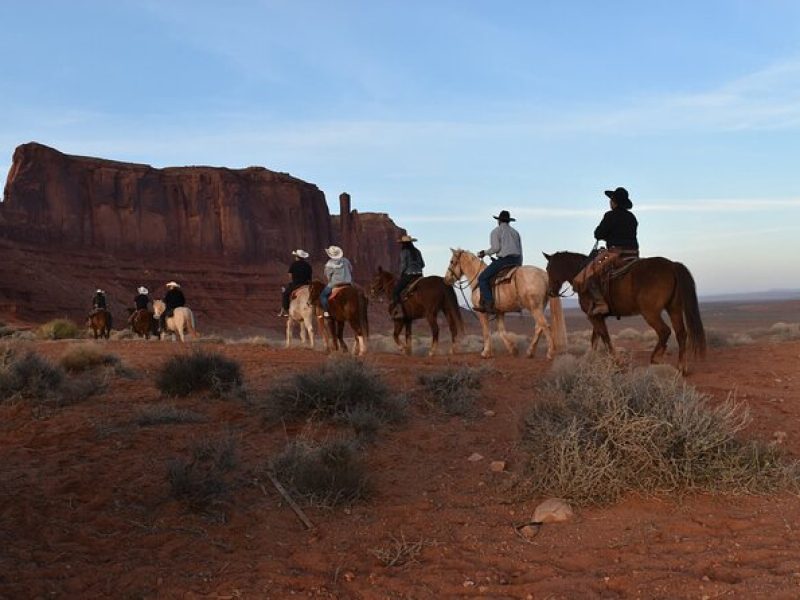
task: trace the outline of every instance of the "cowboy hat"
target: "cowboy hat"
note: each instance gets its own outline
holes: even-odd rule
[[[180,286],[177,282],[173,281],[171,281],[166,284],[167,289],[168,288],[179,288]]]
[[[145,295],[149,294],[149,292],[146,287],[142,286],[141,286],[137,288],[137,292],[140,294],[144,294]]]
[[[417,238],[414,238],[408,235],[402,235],[397,241],[401,243],[414,242],[418,241]]]
[[[301,249],[297,249],[292,251],[292,255],[297,257],[304,258],[308,258],[309,256],[308,252],[305,251]]]
[[[505,223],[516,221],[516,219],[511,217],[509,211],[503,209],[498,216],[494,216],[492,217],[500,222],[507,222]]]
[[[340,247],[336,246],[331,246],[325,249],[326,254],[332,259],[338,259],[343,257],[343,251]]]
[[[632,208],[632,203],[629,197],[628,192],[624,187],[619,187],[612,191],[607,189],[604,193],[607,197],[615,202],[619,207],[623,208],[628,209]]]
[[[101,289],[98,288],[96,291],[96,293],[104,294],[105,292]]]

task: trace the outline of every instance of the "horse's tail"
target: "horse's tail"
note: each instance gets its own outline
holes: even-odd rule
[[[556,354],[565,352],[567,348],[567,339],[566,322],[564,316],[562,304],[560,296],[554,296],[549,298],[551,321],[550,329],[553,342],[554,350]]]
[[[682,303],[688,334],[689,348],[695,356],[705,357],[706,349],[706,338],[703,324],[701,318],[697,296],[695,282],[689,270],[682,263],[674,262],[679,297]]]
[[[443,283],[445,290],[443,308],[452,334],[459,334],[463,335],[465,332],[465,328],[457,298],[454,288]]]

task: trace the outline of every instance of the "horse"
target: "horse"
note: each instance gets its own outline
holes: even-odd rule
[[[139,336],[149,340],[151,334],[156,334],[155,328],[156,322],[151,311],[144,309],[133,309],[129,308],[130,316],[128,320],[131,330]]]
[[[612,278],[609,285],[608,298],[611,315],[588,316],[591,300],[587,293],[579,293],[580,305],[593,327],[591,342],[592,349],[596,349],[598,336],[602,340],[610,353],[615,354],[605,321],[607,316],[628,316],[640,314],[658,335],[658,341],[651,354],[650,363],[656,363],[664,355],[671,331],[660,315],[665,310],[670,318],[679,347],[677,366],[682,374],[687,374],[687,330],[689,349],[695,357],[704,357],[706,348],[706,340],[697,297],[695,282],[689,270],[681,263],[661,257],[651,257],[634,261],[619,277]],[[550,295],[558,295],[565,281],[571,284],[575,277],[589,261],[590,257],[583,254],[571,252],[557,252],[551,255],[543,254],[547,260],[547,270],[550,280]]]
[[[494,286],[495,310],[497,317],[497,329],[509,353],[513,355],[517,355],[517,349],[505,330],[504,314],[528,309],[535,321],[534,333],[526,354],[530,359],[534,356],[541,334],[544,333],[547,343],[547,358],[551,359],[566,348],[566,330],[560,297],[549,298],[551,312],[552,330],[545,317],[544,311],[548,303],[548,275],[543,269],[533,266],[519,266],[513,273],[510,280]],[[478,276],[487,267],[480,258],[467,250],[451,248],[452,256],[443,282],[451,286],[465,276],[472,291],[472,305],[477,305],[479,301]],[[481,357],[488,358],[493,356],[488,314],[479,311],[478,316],[482,329],[484,345]]]
[[[172,316],[166,318],[166,331],[172,332],[177,334],[181,342],[185,342],[185,332],[191,333],[194,338],[198,337],[195,327],[195,320],[192,310],[185,306],[174,308]],[[153,315],[155,319],[159,319],[166,309],[166,306],[162,300],[157,299],[153,301],[153,307],[154,311]],[[164,339],[164,332],[160,332],[160,339]]]
[[[329,298],[328,311],[330,315],[329,324],[333,349],[337,351],[341,348],[346,353],[347,347],[343,338],[344,326],[346,322],[350,323],[356,338],[353,353],[360,356],[365,354],[367,349],[366,339],[369,335],[368,312],[368,299],[362,288],[353,284],[334,286],[333,292]],[[316,281],[312,283],[309,298],[309,302],[321,308],[320,299],[320,294],[324,286],[321,282]],[[330,351],[331,344],[326,340],[326,350]]]
[[[454,354],[459,333],[464,333],[464,326],[456,296],[452,286],[447,286],[441,276],[427,276],[412,282],[406,290],[413,286],[413,290],[408,294],[403,292],[400,305],[403,311],[404,318],[394,318],[393,338],[398,347],[408,356],[411,352],[411,329],[412,321],[423,317],[427,320],[431,330],[432,342],[428,355],[434,356],[438,345],[439,331],[437,317],[440,310],[447,318],[452,340],[450,354]],[[395,275],[379,267],[370,286],[370,297],[391,301],[396,279]],[[405,344],[400,342],[399,333],[405,327]]]
[[[87,326],[92,329],[95,339],[102,337],[109,339],[112,326],[112,315],[107,309],[99,308],[92,311],[87,318]]]
[[[287,322],[285,347],[290,348],[292,341],[294,326],[299,324],[301,344],[308,340],[309,348],[313,349],[315,344],[313,319],[317,318],[327,347],[328,337],[324,324],[321,307],[313,305],[309,302],[312,286],[316,283],[320,291],[324,285],[318,281],[311,284],[302,286],[294,291],[291,298]]]

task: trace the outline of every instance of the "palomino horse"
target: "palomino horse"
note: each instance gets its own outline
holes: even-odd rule
[[[316,284],[320,291],[324,285],[319,281],[301,287],[293,291],[289,307],[286,331],[286,348],[290,348],[292,341],[294,326],[299,325],[301,343],[308,341],[308,346],[313,349],[315,345],[314,330],[314,316],[318,320],[327,348],[328,340],[328,334],[324,324],[321,307],[313,305],[309,300],[312,286]]]
[[[155,334],[154,330],[156,322],[153,317],[153,313],[145,309],[137,309],[139,310],[127,309],[132,312],[129,318],[129,323],[131,330],[139,336],[149,339],[151,334]]]
[[[586,312],[593,329],[591,341],[592,348],[596,349],[598,336],[602,339],[610,354],[614,352],[605,321],[606,316],[628,316],[640,314],[658,335],[658,341],[651,355],[651,363],[657,362],[666,351],[670,330],[661,317],[662,310],[669,314],[679,348],[677,367],[683,374],[687,372],[686,355],[687,330],[690,351],[696,356],[705,356],[706,342],[703,324],[701,319],[694,280],[690,272],[683,264],[660,257],[652,257],[635,261],[622,275],[611,280],[608,297],[611,315],[588,316],[588,309],[591,305],[590,297],[584,293],[579,294],[580,307]],[[573,280],[590,259],[587,255],[570,252],[558,252],[552,255],[543,254],[548,261],[547,270],[550,280],[550,294],[558,295],[564,282],[572,284]]]
[[[413,282],[408,287],[414,286],[412,292],[406,296],[405,291],[401,297],[401,302],[404,318],[395,318],[393,336],[398,347],[407,354],[411,354],[411,321],[425,317],[431,329],[432,343],[428,356],[434,356],[438,345],[439,331],[437,316],[440,310],[447,318],[452,340],[450,354],[455,354],[458,334],[465,331],[455,292],[452,287],[445,284],[441,276],[427,276]],[[370,296],[379,298],[384,297],[390,302],[397,277],[379,267],[370,287]],[[399,333],[405,327],[405,344],[400,342]]]
[[[511,354],[515,355],[518,351],[505,330],[504,313],[517,312],[526,309],[531,313],[535,321],[535,330],[527,352],[527,357],[533,357],[541,334],[544,333],[547,343],[547,358],[552,359],[556,353],[562,352],[566,347],[566,331],[560,298],[556,297],[550,299],[551,316],[553,331],[548,324],[544,314],[548,301],[548,277],[544,270],[534,266],[522,266],[517,268],[508,282],[504,282],[494,287],[495,310],[497,314],[497,328],[506,347]],[[486,267],[482,260],[472,253],[466,250],[451,248],[452,255],[444,281],[447,285],[452,285],[465,276],[472,291],[472,304],[477,305],[479,301],[478,276]],[[488,314],[479,311],[478,316],[482,328],[484,347],[481,356],[487,358],[493,356]]]
[[[166,318],[166,330],[179,336],[181,343],[185,341],[185,333],[191,333],[193,337],[197,338],[197,333],[195,327],[195,320],[192,311],[188,307],[184,306],[175,308],[172,316]],[[159,319],[162,313],[165,311],[166,307],[163,301],[158,299],[153,301],[154,318]],[[164,340],[164,332],[159,336]]]
[[[100,308],[92,311],[89,315],[87,321],[87,326],[92,329],[95,339],[102,337],[109,339],[112,326],[112,315],[108,310]]]
[[[353,353],[359,355],[365,355],[367,348],[366,339],[369,335],[368,314],[368,300],[363,290],[359,286],[348,284],[335,286],[333,292],[329,298],[330,330],[333,349],[338,351],[341,344],[341,349],[346,352],[347,348],[343,338],[344,326],[346,322],[350,323],[356,338]],[[324,286],[319,282],[312,282],[309,302],[320,307],[320,294]],[[330,345],[326,345],[326,349],[330,351]]]

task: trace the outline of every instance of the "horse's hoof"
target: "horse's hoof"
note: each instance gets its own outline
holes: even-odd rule
[[[493,354],[492,353],[482,352],[481,355],[482,358],[493,358]]]

